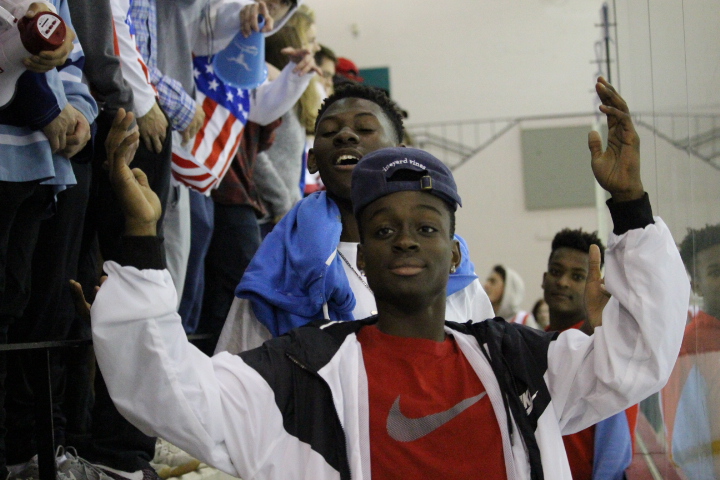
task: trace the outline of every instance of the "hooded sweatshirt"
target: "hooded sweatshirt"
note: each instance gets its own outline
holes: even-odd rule
[[[538,329],[539,327],[532,315],[528,312],[521,311],[520,304],[524,298],[525,288],[523,280],[516,271],[504,265],[506,273],[505,278],[503,295],[500,306],[495,315],[505,318],[509,323],[520,323]]]

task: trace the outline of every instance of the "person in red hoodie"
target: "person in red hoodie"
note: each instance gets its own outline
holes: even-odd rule
[[[662,393],[664,417],[668,444],[672,459],[690,479],[712,479],[720,477],[720,399],[720,372],[717,367],[720,353],[720,223],[699,229],[691,229],[680,245],[681,257],[691,278],[694,293],[702,298],[702,308],[690,313],[691,318],[686,328],[679,357],[669,381]]]
[[[544,291],[544,298],[549,308],[550,323],[547,331],[563,331],[575,328],[591,336],[596,325],[592,319],[600,317],[586,310],[586,283],[590,267],[590,247],[600,250],[601,266],[604,262],[605,247],[595,232],[591,233],[578,229],[574,230],[566,228],[557,233],[553,239],[547,270],[543,275],[542,287]],[[562,436],[574,480],[606,479],[624,479],[626,470],[632,462],[632,447],[639,406],[635,405],[628,409],[576,433]]]

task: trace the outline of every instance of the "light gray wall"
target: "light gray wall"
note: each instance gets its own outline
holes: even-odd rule
[[[428,0],[313,0],[308,4],[316,10],[319,38],[341,56],[352,58],[360,67],[390,66],[392,94],[410,114],[410,123],[594,111],[597,104],[594,94],[595,44],[600,37],[600,1],[574,0],[519,0],[508,2],[469,0],[432,1]],[[618,0],[619,65],[613,64],[616,83],[633,111],[658,112],[720,111],[720,0]],[[495,263],[507,263],[522,275],[526,283],[526,309],[542,294],[540,284],[553,234],[565,226],[596,230],[600,221],[595,208],[559,209],[529,212],[524,205],[520,131],[518,126],[455,172],[465,207],[458,212],[458,230],[468,241],[478,274],[483,277]],[[677,241],[682,240],[687,227],[720,222],[720,172],[653,135],[651,130],[638,128],[642,140],[643,176],[655,209],[671,227]],[[524,123],[524,127],[541,128],[587,124],[586,120]]]

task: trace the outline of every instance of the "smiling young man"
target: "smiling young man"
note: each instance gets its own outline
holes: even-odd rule
[[[591,335],[594,329],[586,308],[586,287],[591,267],[589,250],[592,244],[598,248],[601,268],[604,262],[605,247],[595,232],[591,233],[582,230],[566,228],[557,233],[553,239],[547,269],[543,276],[542,286],[545,300],[548,305],[550,322],[547,332],[561,332],[571,329],[577,329]],[[568,458],[573,480],[599,480],[614,479],[621,480],[625,478],[625,470],[631,465],[633,440],[638,411],[638,405],[633,405],[624,412],[620,412],[576,433],[563,436],[563,441]]]
[[[124,259],[104,265],[109,275],[91,307],[95,353],[118,409],[143,431],[163,437],[207,463],[241,478],[288,479],[493,478],[504,479],[572,479],[561,437],[623,410],[661,388],[669,375],[681,343],[690,286],[668,227],[653,215],[640,179],[638,139],[624,100],[601,78],[596,86],[609,127],[609,148],[603,152],[599,133],[590,133],[589,142],[594,176],[613,197],[608,203],[615,225],[607,256],[607,289],[613,293],[603,312],[603,324],[591,337],[572,329],[561,334],[540,332],[499,319],[464,324],[446,321],[446,291],[452,270],[462,263],[460,245],[452,238],[453,213],[460,201],[450,170],[428,153],[413,149],[384,148],[363,157],[352,173],[352,204],[361,235],[357,266],[364,270],[376,296],[378,315],[355,322],[318,321],[268,341],[260,348],[236,356],[223,352],[209,359],[188,342],[175,308],[176,299],[171,277],[163,267],[160,241],[154,234],[161,207],[141,171],[131,172],[123,161],[137,143],[137,134],[125,136],[132,117],[117,118],[115,132],[108,144],[112,179],[127,216]],[[587,286],[591,298],[600,290],[599,253],[592,250]]]
[[[240,352],[259,346],[266,340],[317,319],[346,320],[365,318],[377,312],[374,295],[365,275],[356,266],[357,245],[360,239],[351,196],[351,176],[356,164],[366,155],[379,149],[400,146],[403,135],[402,117],[393,102],[380,90],[361,85],[350,85],[339,90],[325,101],[318,115],[314,144],[309,153],[308,166],[311,173],[319,172],[327,191],[313,194],[299,202],[275,227],[265,239],[252,260],[235,292],[237,296],[229,313],[216,351]],[[446,293],[446,319],[463,322],[469,319],[479,321],[495,316],[490,303],[476,275],[464,241],[457,237],[464,254],[461,263],[451,276]]]

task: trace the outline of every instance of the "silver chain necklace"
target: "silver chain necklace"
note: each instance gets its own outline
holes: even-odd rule
[[[337,251],[338,254],[345,263],[353,272],[364,286],[371,292],[373,292],[372,291],[368,284],[363,278],[360,273],[356,270],[343,254],[341,253],[339,249]]]

